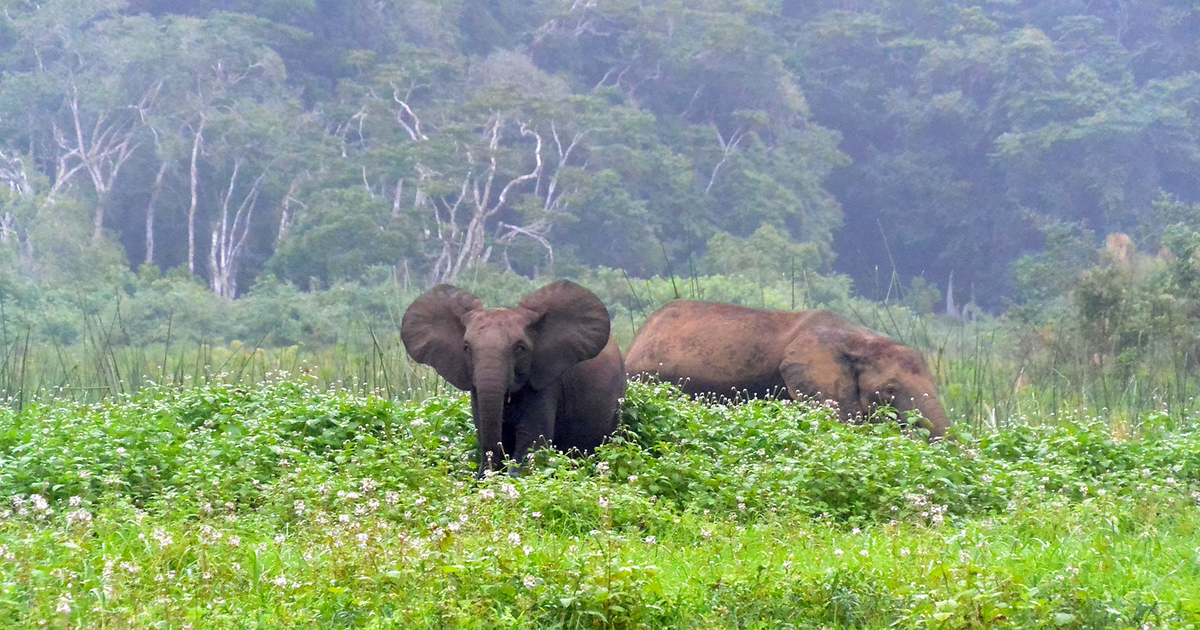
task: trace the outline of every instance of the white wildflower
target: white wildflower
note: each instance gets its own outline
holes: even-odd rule
[[[77,524],[84,525],[90,524],[93,515],[85,509],[80,508],[67,514],[67,520],[69,525],[73,525]]]
[[[172,543],[172,538],[163,528],[156,528],[151,535],[158,544],[162,547],[166,547]]]

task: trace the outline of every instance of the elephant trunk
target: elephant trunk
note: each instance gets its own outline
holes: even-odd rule
[[[481,472],[488,469],[498,469],[506,455],[503,451],[502,430],[505,403],[508,387],[508,375],[505,363],[501,357],[481,357],[474,370],[475,398],[475,421],[478,441],[481,452]]]
[[[940,438],[944,436],[949,426],[948,418],[945,410],[937,398],[931,394],[923,402],[919,402],[917,406],[922,415],[928,422],[928,427],[931,438]]]

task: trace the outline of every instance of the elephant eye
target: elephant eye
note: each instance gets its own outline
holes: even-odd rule
[[[519,354],[523,354],[528,353],[530,349],[528,345],[523,342],[518,342],[515,346],[514,351]]]
[[[472,348],[470,343],[464,343],[463,350],[468,354],[472,353]]]

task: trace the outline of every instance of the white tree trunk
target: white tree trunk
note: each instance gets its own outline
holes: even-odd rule
[[[145,249],[144,264],[151,264],[154,262],[155,234],[155,223],[156,203],[161,191],[162,183],[168,164],[164,161],[158,170],[152,187],[151,194],[148,204],[146,213],[145,236]]]
[[[223,198],[220,219],[213,222],[209,267],[211,289],[218,295],[227,299],[233,299],[237,292],[237,274],[239,266],[239,257],[244,250],[251,227],[251,221],[259,190],[259,186],[267,171],[257,177],[235,211],[231,211],[231,204],[243,159],[239,158],[234,160],[234,167],[229,182],[229,186]]]
[[[203,132],[207,121],[205,116],[201,114],[199,126],[194,132],[189,170],[190,186],[190,202],[187,220],[188,256],[188,263],[189,273],[195,275],[195,222],[198,199],[198,161],[200,147],[203,141]]]

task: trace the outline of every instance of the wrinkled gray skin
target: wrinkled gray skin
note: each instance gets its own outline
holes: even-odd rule
[[[617,345],[611,339],[608,312],[600,300],[583,286],[560,280],[525,297],[516,308],[483,309],[478,297],[449,285],[437,285],[412,303],[402,319],[401,336],[406,349],[416,361],[430,366],[454,386],[471,392],[473,416],[481,452],[480,472],[499,469],[507,455],[520,464],[531,450],[547,441],[562,451],[590,452],[617,428],[619,403],[626,386],[625,368]]]
[[[854,325],[828,311],[768,311],[727,304],[674,300],[651,315],[640,329],[626,352],[626,365],[631,375],[648,374],[679,385],[689,394],[710,394],[725,397],[788,395],[793,398],[835,402],[844,421],[862,421],[881,405],[888,405],[903,413],[919,410],[932,437],[943,437],[950,424],[937,395],[932,375],[920,353],[885,336]]]

